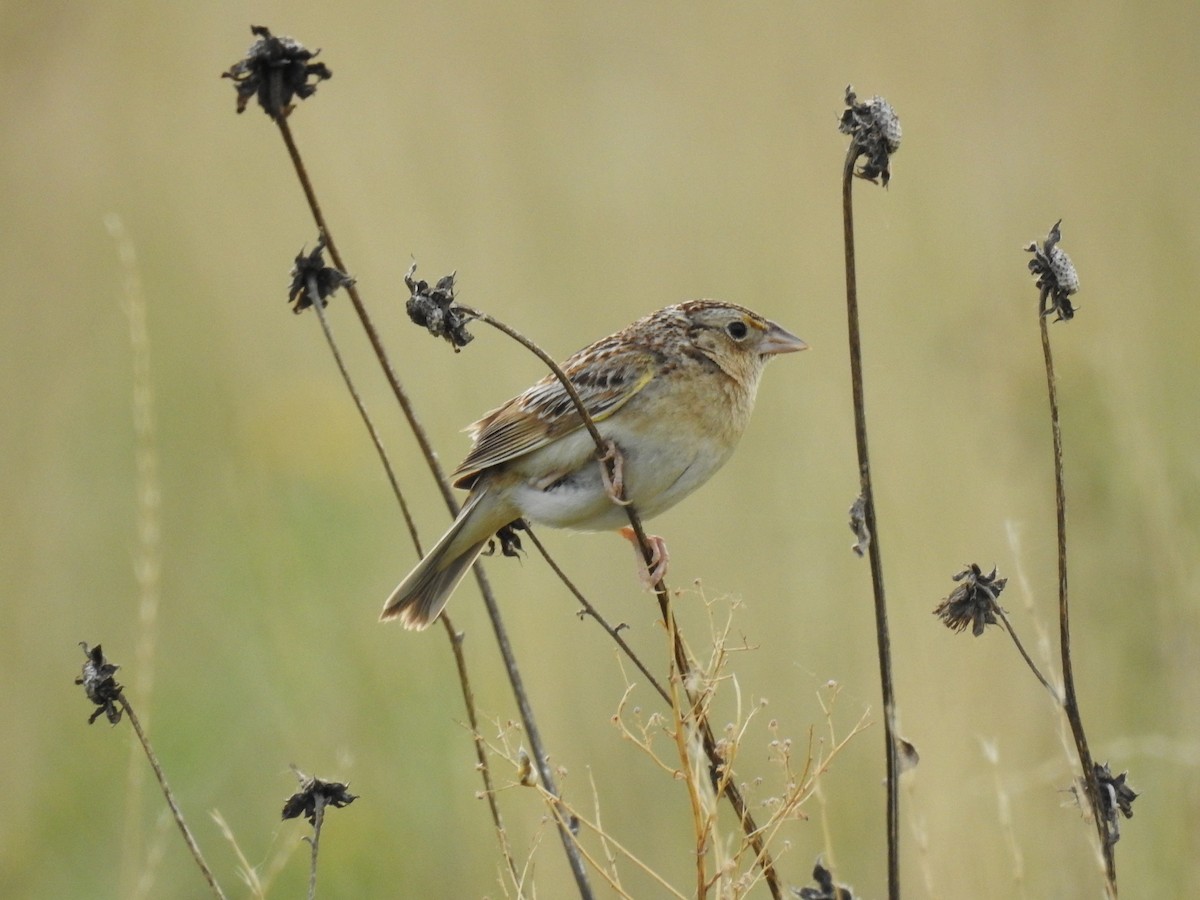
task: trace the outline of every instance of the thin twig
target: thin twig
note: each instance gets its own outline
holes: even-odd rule
[[[1066,505],[1062,441],[1055,370],[1048,331],[1048,316],[1039,315],[1041,339],[1045,364],[1053,440],[1056,505],[1060,645],[1063,681],[1063,708],[1069,722],[1082,769],[1088,804],[1097,832],[1104,861],[1107,893],[1114,899],[1117,895],[1117,883],[1114,841],[1110,840],[1106,819],[1102,812],[1100,789],[1080,713],[1074,683],[1069,624]]]
[[[134,710],[122,691],[117,698],[123,711],[127,715],[153,769],[172,814],[194,859],[215,896],[224,900],[225,895],[204,858],[197,843],[169,786],[164,771]]]
[[[318,866],[319,842],[324,819],[325,797],[318,791],[314,796],[313,825],[313,834],[310,840],[311,848],[309,885],[308,890],[308,900],[315,900],[316,894]]]
[[[462,645],[465,637],[463,633],[455,630],[449,616],[443,612],[440,618],[449,638],[458,671],[479,768],[484,782],[484,791],[502,853],[515,886],[520,888],[521,878],[508,838],[499,807],[483,736],[479,727],[477,711]]]
[[[503,856],[516,884],[519,878],[498,805],[488,760],[480,743],[477,712],[462,646],[463,635],[455,630],[449,617],[442,616],[455,660],[470,725],[475,736],[476,752],[487,800]],[[309,275],[308,289],[330,349],[363,421],[369,432],[401,508],[418,556],[423,555],[420,537],[381,439],[350,376],[332,333],[324,307],[319,295],[315,275]]]
[[[863,502],[863,518],[869,538],[868,549],[871,572],[882,692],[886,765],[888,868],[888,890],[891,900],[900,898],[898,759],[894,689],[889,628],[874,498],[871,480],[866,425],[855,260],[852,189],[855,165],[861,149],[851,140],[843,170],[842,189],[849,342],[856,441],[860,476],[860,495]]]
[[[325,308],[325,301],[319,296],[316,273],[310,273],[308,279],[309,296],[316,311],[322,330],[339,371],[366,428],[379,457],[399,505],[411,538],[420,554],[420,543],[416,526],[393,467],[382,442],[382,438],[375,426],[345,364],[343,357],[333,335]]]
[[[994,608],[994,612],[1001,621],[1022,657],[1037,679],[1051,695],[1057,703],[1062,704],[1062,698],[1059,693],[1040,671],[1024,647],[1003,609],[997,603]]]
[[[673,729],[676,748],[680,759],[682,777],[687,788],[693,822],[695,841],[696,889],[696,900],[704,900],[707,895],[708,881],[706,865],[710,832],[710,822],[705,812],[693,763],[693,753],[690,745],[695,722],[704,720],[704,714],[699,704],[692,702],[692,696],[684,679],[688,672],[672,668],[670,682],[673,693],[671,707],[674,716]],[[687,692],[689,712],[685,713],[678,694],[681,689]],[[673,647],[677,645],[677,636],[673,630],[668,634],[668,639]],[[674,629],[676,623],[672,617],[668,628]]]
[[[594,619],[621,649],[665,701],[670,705],[671,697],[621,635],[622,625],[612,626],[569,578],[549,553],[547,549],[531,528],[526,528],[526,532],[535,546],[553,571],[577,600],[582,608],[581,616],[586,615]]]
[[[381,338],[370,317],[356,285],[351,282],[346,289],[382,370],[398,402],[452,517],[458,513],[458,505],[449,482],[442,469],[427,433],[417,417],[410,399],[393,368]],[[481,565],[477,563],[473,568],[502,657],[508,679],[516,697],[519,713],[534,751],[533,755],[545,788],[557,794],[552,770],[536,724],[493,592]],[[327,224],[286,118],[272,117],[279,129],[317,226],[325,241],[335,266],[344,273],[349,271],[342,258],[333,235]],[[560,838],[581,897],[589,900],[593,896],[582,857],[568,830],[558,821]]]

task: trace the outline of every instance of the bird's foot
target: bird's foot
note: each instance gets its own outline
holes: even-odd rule
[[[639,580],[645,590],[652,591],[664,578],[668,570],[669,554],[664,539],[658,535],[646,534],[651,551],[651,560],[647,563],[636,535],[632,528],[627,526],[618,531],[622,536],[631,542],[637,559],[637,570]]]
[[[624,456],[613,441],[607,440],[604,454],[598,457],[603,482],[607,493],[612,502],[621,506],[627,506],[632,502],[624,498],[624,489],[623,474]]]

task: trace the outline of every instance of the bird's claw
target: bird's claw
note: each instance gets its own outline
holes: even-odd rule
[[[622,506],[629,506],[631,501],[624,498],[623,466],[624,462],[623,455],[612,440],[606,441],[604,454],[598,457],[602,478],[607,494],[613,503]]]
[[[620,534],[632,543],[637,560],[638,579],[644,590],[654,591],[667,573],[669,562],[669,554],[664,539],[657,535],[647,534],[646,536],[651,552],[651,558],[648,563],[643,554],[641,546],[632,528],[627,527],[620,529]]]

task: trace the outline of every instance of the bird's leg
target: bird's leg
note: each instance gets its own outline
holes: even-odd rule
[[[658,535],[646,534],[651,551],[651,559],[648,565],[644,557],[640,544],[635,533],[631,527],[627,526],[619,530],[619,534],[631,542],[637,559],[637,568],[639,580],[645,590],[654,590],[656,585],[665,577],[669,562],[669,554],[664,539]]]
[[[598,457],[603,482],[609,498],[616,504],[622,506],[627,506],[632,502],[624,498],[623,468],[624,460],[623,455],[612,440],[606,441],[604,454]]]

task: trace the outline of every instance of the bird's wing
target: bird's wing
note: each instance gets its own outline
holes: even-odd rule
[[[469,485],[479,472],[536,450],[581,427],[582,421],[574,404],[559,380],[552,373],[521,394],[486,415],[468,429],[475,442],[469,454],[453,474],[457,486]],[[563,367],[592,419],[598,422],[613,414],[651,381],[658,367],[656,356],[647,350],[602,342],[569,358]]]

